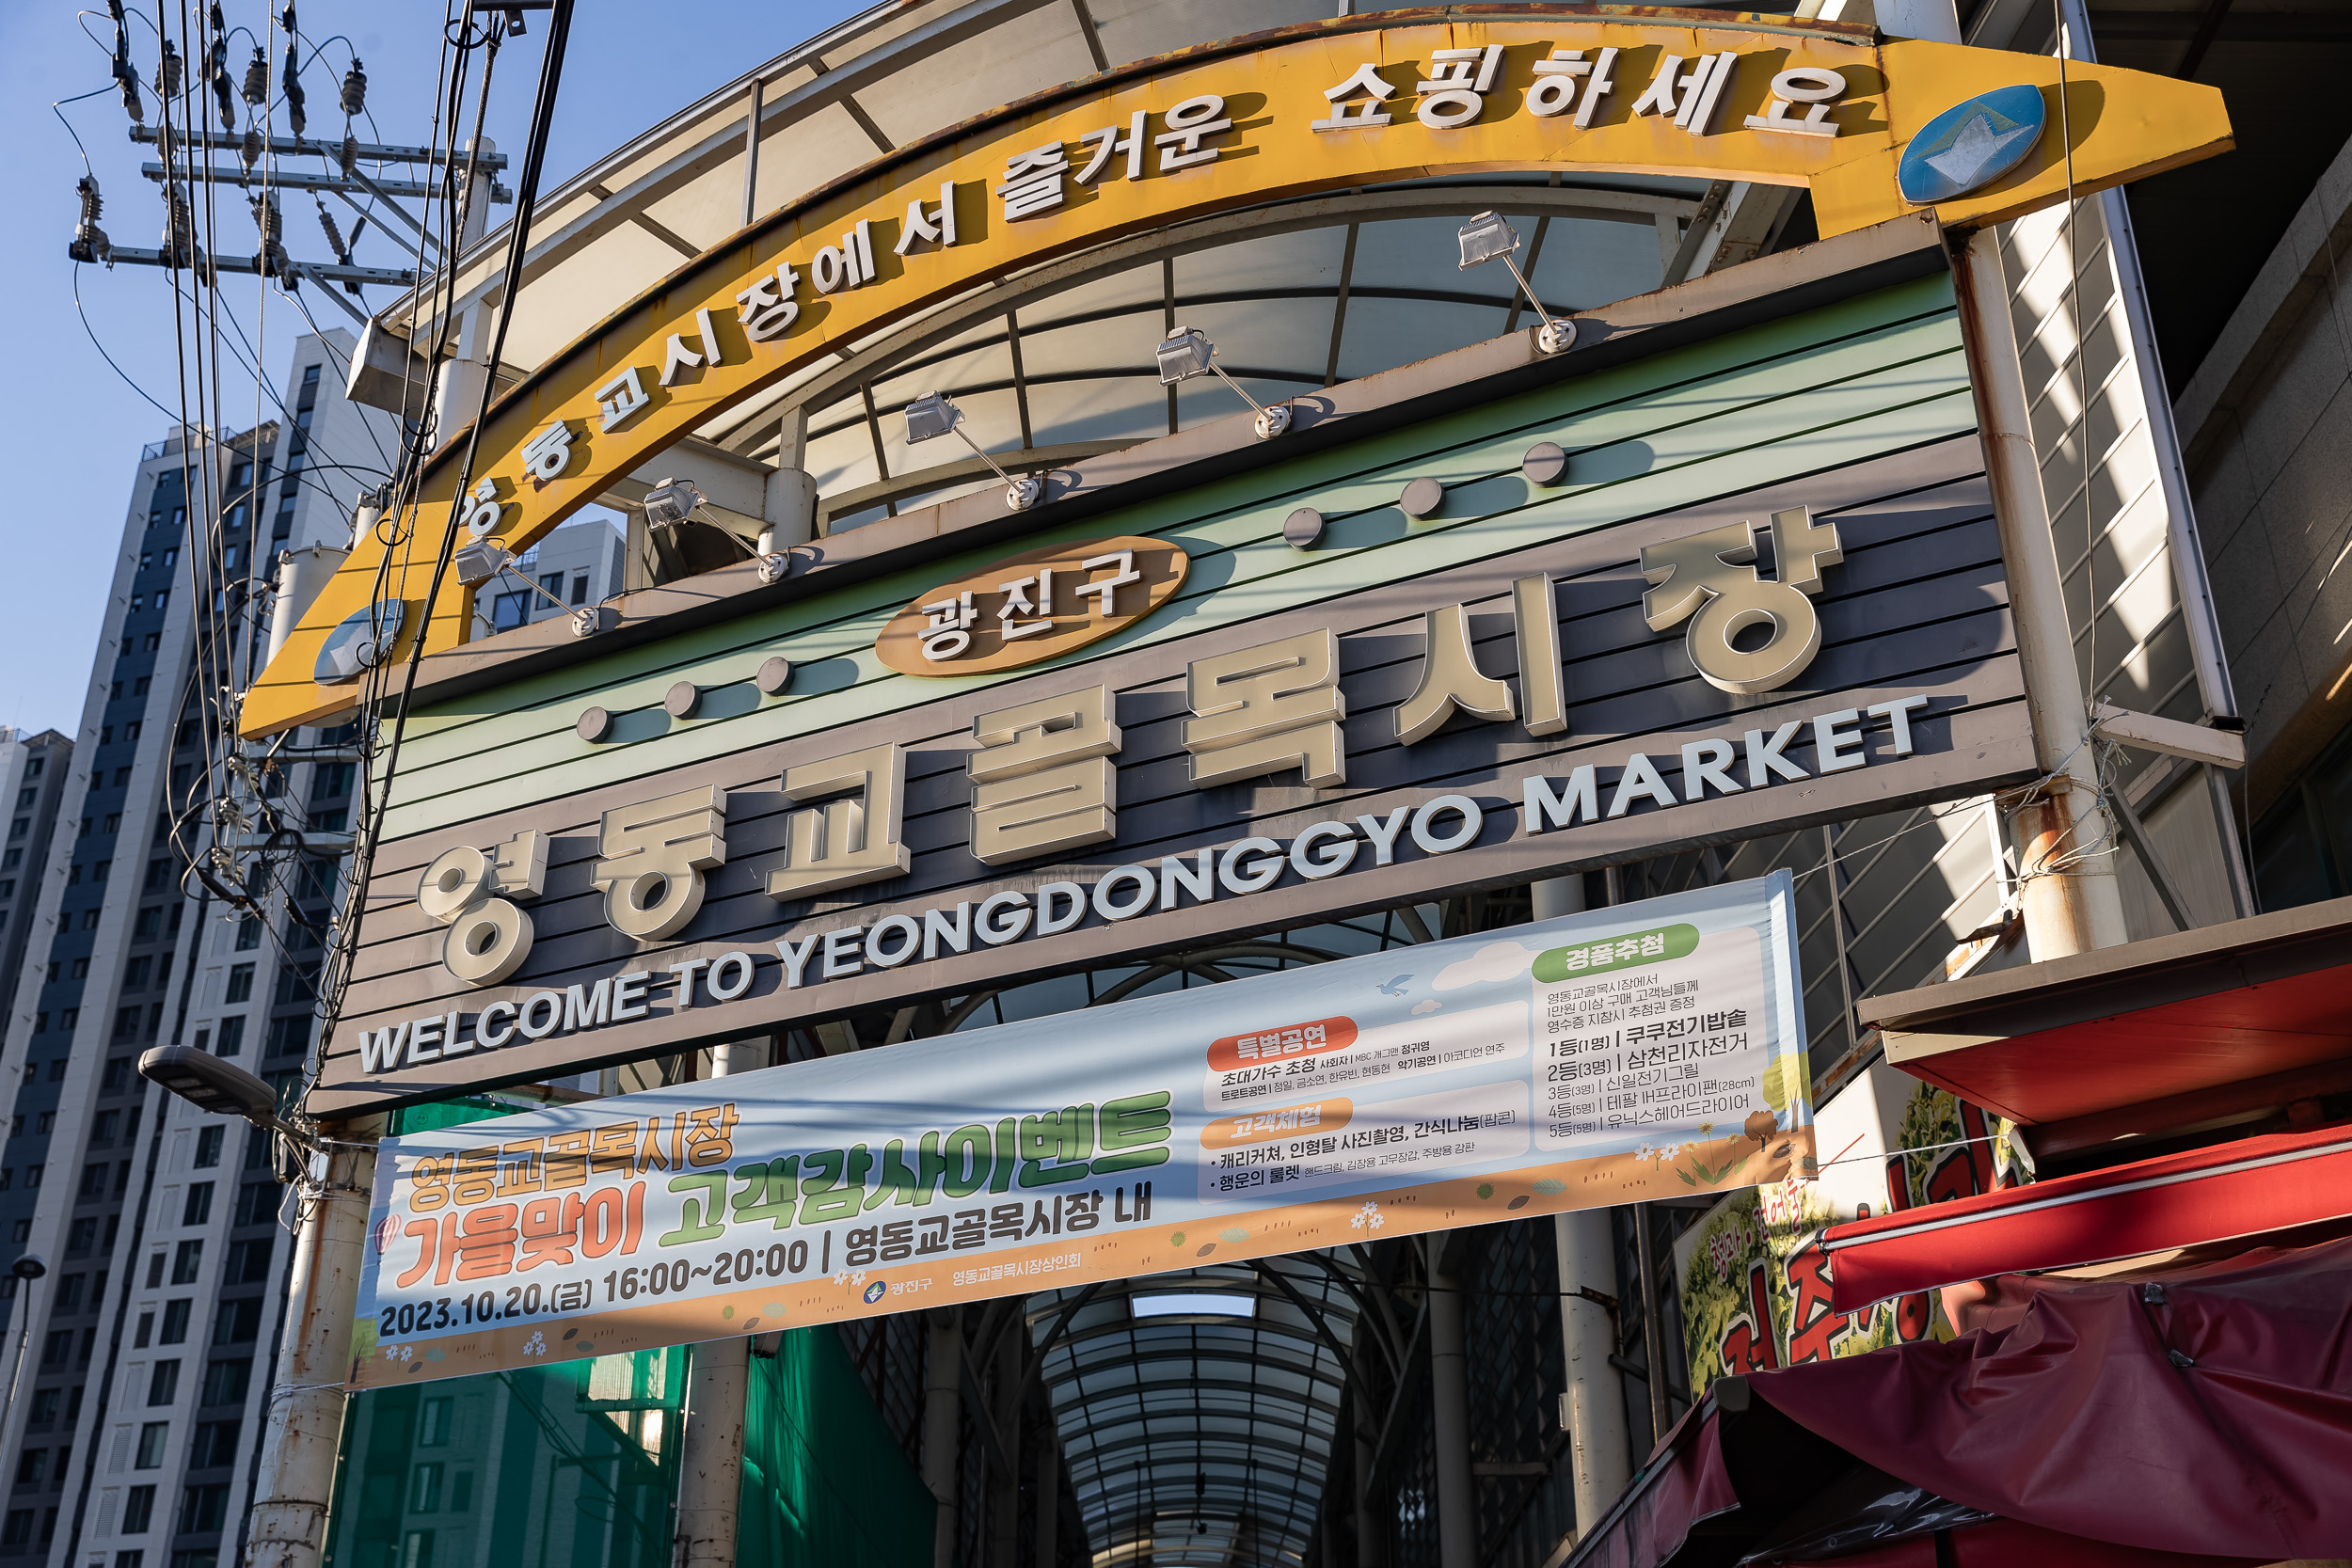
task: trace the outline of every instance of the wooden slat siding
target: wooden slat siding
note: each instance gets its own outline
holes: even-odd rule
[[[1915,492],[1857,512],[1849,494],[1817,491],[1846,534],[1853,589],[1822,597],[1827,642],[1803,687],[1771,699],[1782,707],[1871,679],[1889,667],[1886,634],[1967,619],[1939,644],[1970,658],[2007,646],[1996,545],[1979,485],[1973,480]],[[1471,567],[1353,608],[1361,624],[1341,622],[1343,679],[1350,698],[1351,784],[1320,795],[1302,786],[1257,785],[1248,797],[1257,811],[1336,809],[1341,801],[1455,769],[1438,750],[1451,744],[1473,773],[1492,757],[1551,755],[1565,744],[1514,737],[1513,728],[1461,724],[1407,751],[1394,747],[1390,711],[1419,678],[1422,612],[1435,603],[1468,602],[1481,629],[1481,668],[1515,677],[1508,579],[1549,564],[1536,556]],[[1651,635],[1639,619],[1640,583],[1629,563],[1613,558],[1560,583],[1574,749],[1615,744],[1667,722],[1703,722],[1730,709],[1729,701],[1693,677],[1678,634]],[[1138,652],[1093,673],[1119,689],[1121,812],[1142,812],[1163,837],[1180,813],[1184,829],[1233,833],[1243,814],[1238,794],[1190,789],[1177,731],[1185,711],[1183,673],[1160,654]],[[566,885],[564,870],[593,860],[596,814],[644,795],[642,782],[386,847],[365,930],[370,945],[430,929],[412,903],[413,875],[434,855],[456,843],[486,843],[527,825],[565,824],[550,856],[553,889]],[[982,874],[964,853],[969,717],[998,700],[983,691],[925,715],[926,728],[902,732],[911,751],[907,843],[918,853],[952,851],[953,866],[914,870],[911,889],[945,885]],[[660,782],[665,791],[716,783],[730,792],[728,838],[733,867],[715,872],[708,909],[758,889],[747,860],[776,848],[785,807],[775,784],[783,768],[865,739],[820,736],[691,768]],[[566,930],[603,930],[593,896],[551,895],[535,906],[542,943]],[[1975,460],[1973,440],[1833,476],[1851,492],[1912,461]],[[1735,500],[1715,516],[1676,518],[1672,529],[1756,510]],[[770,904],[752,923],[763,927],[801,911]],[[1578,609],[1580,588],[1607,595],[1606,606]],[[1548,551],[1593,556],[1591,540]],[[853,895],[822,902],[821,908],[858,907]]]
[[[1352,651],[1369,639],[1386,644],[1347,667],[1385,680],[1381,694],[1354,702],[1350,786],[1322,795],[1299,788],[1184,789],[1172,736],[1182,675],[1141,649],[1112,662],[1148,679],[1122,690],[1124,837],[1116,853],[1083,863],[987,875],[961,848],[961,763],[970,714],[1001,699],[980,691],[943,706],[966,710],[935,735],[937,762],[917,771],[916,802],[956,840],[926,854],[883,904],[831,901],[857,914],[800,924],[761,892],[749,861],[777,838],[782,802],[771,787],[749,787],[730,801],[731,865],[716,873],[695,942],[640,954],[602,925],[595,895],[584,892],[592,838],[594,814],[645,788],[617,785],[535,814],[560,838],[548,897],[538,902],[532,983],[454,997],[437,966],[437,929],[423,927],[412,905],[379,909],[340,1038],[440,1006],[476,1010],[484,1001],[603,976],[628,960],[649,968],[771,938],[954,901],[958,883],[1028,887],[1238,836],[1242,801],[1283,815],[1255,826],[1279,838],[1325,816],[1350,817],[1376,792],[1385,806],[1458,789],[1483,799],[1491,816],[1479,850],[1432,859],[1406,848],[1390,869],[1354,869],[1328,884],[1280,886],[1232,910],[1231,897],[1124,925],[1016,944],[1010,962],[1032,974],[1228,935],[1236,921],[1260,928],[1323,915],[1335,894],[1355,910],[1519,879],[1569,863],[1601,863],[1658,842],[1660,809],[1648,806],[1620,820],[1516,841],[1518,778],[1533,770],[1557,777],[1583,760],[1613,765],[1636,748],[1671,760],[1684,737],[1770,725],[1822,705],[1818,689],[1733,706],[1692,675],[1573,708],[1571,736],[1534,742],[1512,725],[1464,724],[1406,752],[1384,738],[1417,662],[1420,610],[1455,600],[1505,607],[1508,578],[1527,569],[1576,574],[1562,591],[1572,691],[1592,689],[1576,672],[1626,654],[1595,639],[1621,640],[1642,589],[1624,554],[1707,519],[1684,515],[1600,538],[1566,541],[1518,562],[1479,563],[1367,600],[1300,610],[1238,629],[1254,641],[1327,620]],[[1674,809],[1672,847],[1734,840],[1795,825],[1863,816],[2031,775],[2031,750],[1980,483],[1949,483],[1955,467],[1976,467],[1975,442],[1966,439],[1813,481],[1806,494],[1740,499],[1721,508],[1731,515],[1800,498],[1840,515],[1855,568],[1879,583],[1823,599],[1828,645],[1807,677],[1858,705],[1919,689],[1940,695],[1934,718],[1918,722],[1919,756]],[[513,1078],[675,1048],[689,1031],[738,1032],[786,1016],[827,1016],[855,1006],[1001,982],[1009,950],[908,967],[866,981],[833,981],[778,999],[779,970],[765,965],[760,996],[732,1006],[473,1059]],[[732,779],[768,786],[786,759],[846,743],[821,736],[663,780],[664,788]],[[1927,591],[1947,598],[1940,628],[1849,635],[1888,599]],[[524,820],[513,815],[401,847],[405,859],[455,841],[487,842]],[[1483,649],[1484,668],[1512,674],[1506,616]],[[1873,505],[1851,493],[1867,478],[1903,493]],[[1579,610],[1567,591],[1581,584],[1615,599]],[[1163,710],[1137,725],[1123,722],[1138,699]],[[354,1068],[349,1048],[330,1053],[332,1079]],[[357,1085],[334,1099],[349,1110],[372,1093]],[[1137,775],[1161,775],[1138,813]],[[1678,650],[1680,638],[1642,632],[1643,642]],[[419,1076],[394,1074],[399,1092],[420,1092]],[[1810,766],[1810,741],[1800,739],[1794,755]],[[1351,673],[1351,697],[1363,693],[1365,673]],[[1908,575],[1897,556],[1930,569]]]
[[[582,765],[580,770],[609,778],[616,766],[651,773],[746,744],[711,719],[700,718],[682,729],[659,709],[661,695],[676,679],[735,683],[745,714],[755,703],[744,683],[760,659],[780,652],[804,669],[796,680],[834,689],[763,705],[755,725],[762,738],[845,722],[877,709],[918,705],[961,684],[898,675],[882,667],[869,647],[882,621],[961,562],[946,562],[890,583],[892,596],[844,622],[759,642],[727,656],[675,664],[499,725],[505,737],[435,769],[423,736],[391,830],[409,832],[434,795],[526,778],[534,796],[549,785],[532,775],[550,763]],[[1061,669],[1110,650],[1174,638],[1247,610],[1225,596],[1243,587],[1279,587],[1292,600],[1344,593],[1431,569],[1472,553],[1500,553],[1534,541],[1697,500],[1729,487],[1720,469],[1737,467],[1742,455],[1730,434],[1711,427],[1661,435],[1704,446],[1715,475],[1678,472],[1687,465],[1659,461],[1638,478],[1530,502],[1515,471],[1490,483],[1509,488],[1519,515],[1470,507],[1470,497],[1454,498],[1468,515],[1409,529],[1391,504],[1411,464],[1359,499],[1380,504],[1338,527],[1343,548],[1303,558],[1279,541],[1280,519],[1297,500],[1334,501],[1327,490],[1296,490],[1254,516],[1155,530],[1202,553],[1183,596],[1150,623],[1060,662]],[[1918,371],[1900,366],[1813,393],[1743,406],[1751,420],[1779,413],[1782,421],[1749,431],[1746,447],[1768,449],[1762,461],[1787,463],[1808,456],[1805,437],[1826,425],[1855,445],[1852,457],[1907,443],[1870,425],[1902,419],[1907,403],[1888,383]],[[1937,356],[1952,375],[1934,377],[1936,409],[1928,434],[1949,434],[1973,423],[1955,347]],[[622,739],[591,749],[570,734],[570,721],[590,698],[623,716]],[[1514,470],[1528,436],[1572,433],[1538,429],[1516,436],[1492,457]],[[1346,550],[1350,530],[1388,533],[1391,548]],[[1756,477],[1753,462],[1729,483],[1742,486]],[[1249,532],[1238,548],[1217,533]]]
[[[1058,669],[1251,612],[1264,588],[1289,600],[1332,596],[1745,487],[1777,468],[1786,476],[1974,427],[1953,316],[1940,308],[1879,324],[1889,303],[1873,295],[1842,310],[1879,306],[1861,332],[1708,380],[1676,380],[1660,395],[1636,388],[1601,405],[1594,418],[1620,423],[1587,432],[1570,401],[1593,402],[1609,374],[1513,400],[1515,427],[1497,436],[1491,408],[1248,476],[1064,531],[1159,533],[1197,552],[1185,594],[1145,626],[1053,665]],[[620,768],[643,777],[756,743],[940,699],[966,683],[895,675],[872,657],[870,643],[882,620],[975,556],[930,562],[832,597],[544,675],[412,721],[404,751],[404,781],[387,832],[400,837],[452,818],[611,779]],[[1533,496],[1515,470],[1529,440],[1555,436],[1573,449],[1601,437],[1615,444],[1578,455],[1586,482]],[[1392,504],[1406,477],[1450,473],[1469,486],[1448,498],[1453,517],[1409,527]],[[1281,517],[1304,500],[1332,515],[1340,546],[1302,558],[1279,541]],[[800,667],[792,698],[764,702],[744,683],[762,658],[781,653]],[[704,716],[681,727],[659,708],[662,693],[679,678],[708,687]],[[619,714],[617,739],[591,748],[570,733],[579,709],[593,702]],[[1947,282],[1936,277],[1891,291],[1912,307],[1948,299]]]

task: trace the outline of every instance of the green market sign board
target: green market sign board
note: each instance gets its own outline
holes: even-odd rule
[[[1772,1180],[1811,1166],[1810,1107],[1778,1087],[1806,1084],[1791,879],[1785,870],[1765,879],[1090,1010],[384,1140],[378,1153],[351,1380],[361,1388],[469,1374],[1033,1291],[1489,1221]]]
[[[1940,245],[1917,225],[1902,245],[1869,230],[1741,274],[1776,280],[1751,298],[1712,278],[1713,311],[1632,301],[1583,348],[1494,381],[1498,346],[1482,345],[1332,391],[1338,409],[1405,386],[1392,417],[1352,416],[1238,451],[1191,483],[1139,485],[1092,514],[998,521],[967,547],[905,518],[907,544],[856,558],[860,531],[822,544],[861,570],[819,566],[760,596],[627,646],[561,645],[524,673],[423,702],[408,729],[343,1012],[310,1107],[329,1117],[647,1057],[879,1006],[896,1006],[1370,910],[1984,791],[2037,771],[1964,352]],[[1054,565],[1055,657],[1006,665],[1004,627],[1045,624],[1041,561]],[[1284,536],[1302,508],[1320,515],[1311,549]]]

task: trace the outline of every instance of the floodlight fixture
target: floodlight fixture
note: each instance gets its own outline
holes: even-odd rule
[[[1260,440],[1271,439],[1285,433],[1293,420],[1293,406],[1287,403],[1267,406],[1260,404],[1215,361],[1216,348],[1200,328],[1179,327],[1161,341],[1154,352],[1161,384],[1173,388],[1178,382],[1206,373],[1215,373],[1249,404],[1256,416],[1255,432]]]
[[[694,510],[704,503],[705,498],[691,481],[669,477],[647,492],[642,502],[649,527],[667,528],[684,523]]]
[[[935,391],[926,393],[904,407],[905,437],[910,446],[953,433],[1006,483],[1005,501],[1009,510],[1023,511],[1032,508],[1043,496],[1043,485],[1036,476],[1012,477],[962,429],[963,412],[945,396]]]
[[[1460,248],[1460,271],[1502,259],[1542,323],[1536,330],[1536,345],[1546,354],[1561,354],[1573,346],[1577,330],[1574,321],[1551,317],[1512,258],[1519,246],[1519,238],[1515,229],[1498,212],[1490,211],[1474,215],[1456,234]]]
[[[138,1060],[139,1074],[210,1114],[240,1116],[264,1129],[282,1131],[276,1092],[265,1082],[199,1048],[170,1044],[147,1050]]]
[[[510,552],[495,542],[485,539],[471,542],[455,550],[453,562],[462,585],[469,588],[478,586],[497,577],[513,559]]]

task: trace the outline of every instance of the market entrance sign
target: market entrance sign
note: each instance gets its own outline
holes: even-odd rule
[[[1814,1166],[1791,881],[1785,870],[1766,879],[992,1029],[385,1140],[379,1148],[351,1382],[359,1388],[469,1374],[1061,1288],[1504,1219],[1772,1182]]]
[[[1036,99],[897,152],[764,219],[675,274],[518,383],[491,411],[469,493],[456,494],[459,440],[445,436],[403,526],[366,533],[243,703],[243,733],[255,736],[347,711],[354,689],[319,679],[320,645],[345,619],[383,597],[405,607],[393,657],[418,637],[438,649],[465,638],[472,594],[451,575],[427,613],[426,584],[450,530],[521,550],[695,428],[854,341],[946,299],[1049,260],[1174,222],[1316,191],[1507,169],[1624,172],[1807,186],[1821,233],[1837,235],[1919,209],[1903,196],[1898,166],[1912,138],[1935,124],[1940,221],[1961,227],[1995,220],[2227,150],[2229,128],[2217,90],[2107,66],[1914,40],[1877,42],[1867,27],[1701,17],[1472,19],[1411,13],[1286,28],[1131,67]],[[2010,168],[2015,126],[1947,112],[2016,89],[2058,102],[2074,145],[2041,135]]]
[[[1483,364],[1477,349],[1416,369],[1442,415],[1107,514],[1107,528],[1048,530],[1026,552],[908,545],[879,576],[422,708],[413,721],[343,1007],[309,1104],[323,1117],[578,1072],[855,1013],[986,994],[1028,978],[1136,961],[1372,911],[1959,797],[2031,779],[2038,768],[1951,288],[1931,233],[1907,283],[1831,264],[1863,241],[1827,242],[1814,290],[1861,293],[1794,313],[1759,295],[1755,325],[1482,404],[1447,367]],[[1049,573],[1056,622],[1109,632],[1038,663],[932,673],[1003,651],[1002,626],[1039,623]],[[1530,481],[1524,454],[1540,444],[1576,452],[1570,483]],[[1302,552],[1282,531],[1302,500],[1326,514],[1325,544]],[[1443,506],[1417,518],[1397,498],[1439,474]],[[796,672],[782,694],[752,677],[778,660]],[[683,720],[666,694],[684,682],[698,695]],[[612,717],[588,739],[576,721],[590,706]]]

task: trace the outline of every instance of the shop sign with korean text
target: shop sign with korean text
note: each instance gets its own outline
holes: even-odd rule
[[[1676,1268],[1692,1394],[1697,1398],[1718,1377],[1844,1357],[1954,1332],[1938,1298],[1932,1292],[1905,1293],[1846,1314],[1833,1309],[1834,1259],[1819,1243],[1828,1227],[2030,1181],[2008,1124],[1881,1061],[1864,1071],[1818,1109],[1814,1125],[1819,1167],[1730,1194],[1677,1240]]]
[[[248,737],[346,712],[358,697],[347,669],[319,656],[339,624],[388,598],[409,606],[396,637],[454,646],[471,620],[470,592],[453,575],[430,606],[422,597],[446,529],[519,551],[692,433],[889,327],[978,288],[1139,232],[1306,195],[1512,170],[1778,184],[1808,189],[1820,231],[1833,236],[1920,210],[1957,229],[2001,219],[2226,150],[2229,125],[2217,89],[2096,63],[1879,37],[1866,24],[1625,8],[1590,12],[1419,10],[1293,25],[1114,67],[893,150],[758,219],[580,330],[490,408],[462,497],[452,447],[431,462],[398,536],[422,546],[395,552],[367,533],[240,705]],[[2043,106],[2029,128],[2000,109],[2015,93]],[[1902,168],[1928,181],[1906,194]]]
[[[1437,417],[993,545],[904,546],[886,574],[635,645],[422,711],[403,749],[344,1003],[310,1107],[324,1117],[563,1075],[882,1008],[898,1009],[1370,911],[1979,793],[2039,771],[1965,359],[1940,247],[1904,253],[1920,273],[1889,286],[1824,264],[1817,292],[1860,291],[1527,393],[1478,402],[1475,350],[1413,371],[1454,405]],[[1299,509],[1321,513],[1315,548],[1298,549],[1286,530]],[[698,698],[681,716],[664,697],[684,682]],[[1416,486],[1438,505],[1407,514],[1399,496]]]
[[[1068,1287],[1523,1216],[1771,1182],[1811,1164],[1813,1143],[1789,876],[1748,882],[930,1040],[387,1139],[378,1153],[351,1380],[358,1388],[462,1375]]]

